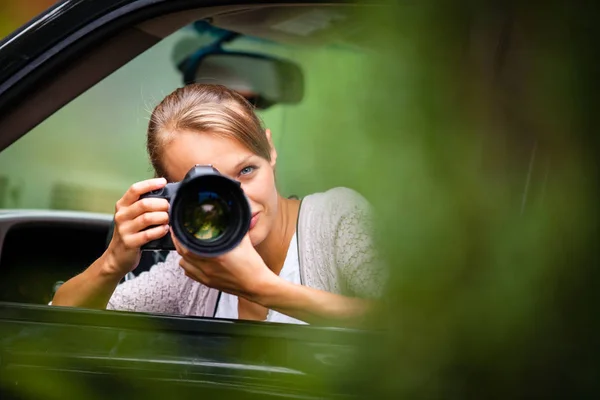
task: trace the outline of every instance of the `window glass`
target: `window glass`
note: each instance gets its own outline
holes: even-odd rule
[[[164,97],[182,84],[182,77],[173,60],[176,44],[187,36],[198,36],[189,26],[169,36],[75,99],[0,154],[0,207],[7,209],[60,209],[113,213],[115,203],[132,183],[152,177],[153,173],[146,154],[145,133],[151,109]],[[340,47],[325,47],[321,48],[286,45],[250,38],[242,38],[224,46],[229,49],[257,52],[278,56],[297,62],[303,69],[305,90],[302,102],[296,105],[277,105],[258,113],[272,133],[279,154],[277,170],[279,188],[283,195],[303,195],[337,185],[352,186],[352,182],[344,181],[350,169],[360,170],[362,161],[368,154],[368,148],[359,154],[351,154],[351,149],[360,148],[355,112],[339,113],[344,108],[340,101],[353,102],[353,90],[360,79],[361,53]],[[326,165],[327,174],[322,173],[323,165],[317,166],[315,160],[322,157],[333,147],[347,146],[349,152],[346,162],[337,158]],[[214,38],[205,36],[206,44]]]

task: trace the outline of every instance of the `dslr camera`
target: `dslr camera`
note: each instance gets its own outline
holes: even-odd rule
[[[169,219],[173,234],[182,245],[196,254],[206,257],[213,257],[226,253],[236,247],[246,234],[250,226],[251,212],[249,204],[239,182],[222,175],[210,165],[195,165],[186,175],[182,181],[168,184],[163,188],[144,194],[139,198],[165,198],[170,202]],[[142,247],[142,251],[159,250],[175,250],[171,235],[168,234],[161,238],[150,242]]]

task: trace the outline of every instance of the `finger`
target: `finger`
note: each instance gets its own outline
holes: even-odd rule
[[[155,212],[147,212],[140,215],[128,223],[122,228],[126,229],[129,233],[136,233],[141,231],[149,227],[159,225],[167,225],[169,221],[169,213],[162,211],[157,211]]]
[[[166,235],[169,231],[169,227],[165,225],[154,227],[134,234],[126,235],[122,235],[122,239],[125,245],[129,248],[139,248],[151,241],[159,239]]]
[[[123,196],[117,203],[117,207],[126,207],[136,202],[142,194],[148,193],[148,192],[162,188],[167,184],[166,178],[155,178],[134,183],[126,192]]]
[[[185,247],[177,240],[176,235],[174,235],[172,229],[171,230],[171,234],[173,243],[176,250],[178,254],[179,254],[185,259],[197,260],[198,258],[195,254],[191,252]]]
[[[198,263],[204,263],[214,261],[214,260],[209,258],[203,257],[193,252],[188,249],[178,241],[176,237],[171,230],[171,234],[173,243],[176,250],[179,255],[191,262]]]
[[[180,243],[176,236],[176,235],[173,234],[173,231],[171,227],[170,231],[172,238],[173,243],[177,253],[183,256],[187,251]]]
[[[115,221],[121,224],[133,220],[146,213],[157,212],[167,212],[170,206],[168,200],[161,198],[146,198],[139,200],[130,206],[122,208],[115,213]]]
[[[175,245],[175,249],[179,254],[181,257],[195,259],[194,253],[190,251],[177,240],[177,238],[173,233],[173,228],[171,228],[171,235],[173,239],[173,245]]]

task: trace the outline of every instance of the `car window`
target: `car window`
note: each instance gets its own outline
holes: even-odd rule
[[[49,209],[76,210],[113,213],[115,203],[132,183],[152,177],[152,172],[145,148],[145,132],[151,110],[163,97],[182,84],[182,77],[173,60],[176,44],[186,37],[197,34],[189,26],[167,37],[68,104],[0,154],[0,207],[6,209]],[[342,117],[332,112],[328,126],[315,116],[328,107],[339,110],[339,103],[333,107],[329,100],[344,98],[351,102],[353,80],[360,79],[360,71],[339,67],[351,63],[360,66],[361,53],[338,47],[319,48],[284,45],[252,38],[241,38],[228,45],[228,49],[259,52],[292,60],[300,65],[304,73],[305,91],[302,103],[294,105],[277,105],[258,113],[271,130],[279,153],[277,169],[279,188],[283,195],[302,195],[338,184],[352,186],[352,182],[344,182],[344,166],[332,162],[327,178],[318,172],[313,158],[325,150],[330,140],[326,134],[335,124],[343,124],[346,137],[340,145],[356,139],[351,115]],[[361,155],[357,155],[354,168],[360,168]],[[208,43],[212,39],[207,35],[200,38]],[[327,181],[328,177],[337,177],[337,182]],[[339,90],[346,90],[348,95],[340,96]],[[322,82],[329,83],[325,89]]]

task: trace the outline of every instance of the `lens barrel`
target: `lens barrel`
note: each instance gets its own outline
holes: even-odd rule
[[[241,241],[249,229],[251,217],[250,207],[245,195],[238,182],[221,175],[214,168],[207,166],[195,166],[181,182],[171,202],[170,221],[175,236],[181,244],[191,251],[201,256],[212,257],[226,253],[236,247]]]

